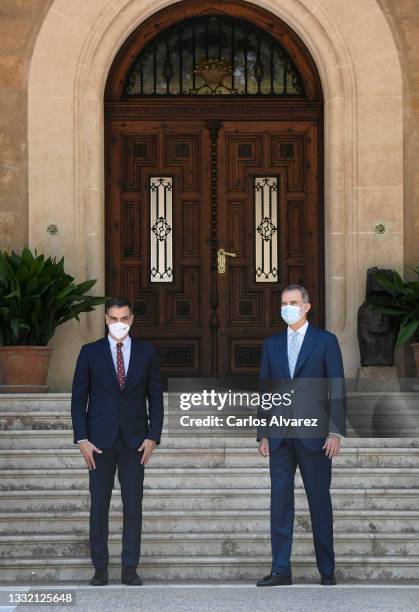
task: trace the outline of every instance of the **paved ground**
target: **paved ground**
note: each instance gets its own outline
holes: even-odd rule
[[[30,604],[8,605],[8,597],[11,591],[10,587],[0,587],[0,611],[26,610],[50,612],[66,609],[70,612],[104,612],[108,610],[130,612],[251,612],[301,612],[323,612],[327,611],[352,612],[419,612],[419,581],[417,585],[340,585],[333,587],[322,587],[315,585],[294,585],[290,587],[258,588],[247,584],[231,585],[148,585],[141,587],[129,587],[115,584],[100,588],[85,586],[68,585],[58,588],[56,584],[50,588],[46,586],[37,588],[20,586],[13,589],[13,593],[28,594],[42,591],[52,593],[71,593],[75,600],[73,605],[48,605]]]

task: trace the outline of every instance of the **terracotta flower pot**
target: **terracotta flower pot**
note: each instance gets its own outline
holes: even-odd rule
[[[45,346],[0,346],[0,392],[10,393],[31,392],[46,392],[50,389],[45,384],[48,372],[50,357],[52,352],[52,348]]]

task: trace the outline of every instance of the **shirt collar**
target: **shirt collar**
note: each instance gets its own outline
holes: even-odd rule
[[[298,334],[299,332],[303,337],[305,334],[309,323],[307,319],[306,322],[297,330]],[[289,325],[288,327],[288,336],[292,335],[290,334],[294,331]]]
[[[118,341],[116,340],[108,333],[108,339],[110,344],[113,349],[116,349],[116,345]],[[125,348],[129,347],[131,343],[131,338],[129,334],[122,342],[123,344],[123,348]]]

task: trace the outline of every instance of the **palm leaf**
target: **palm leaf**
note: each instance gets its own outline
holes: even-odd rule
[[[409,324],[401,326],[396,343],[396,347],[400,346],[405,343],[413,337],[417,330],[419,326],[419,320],[411,321]]]
[[[400,323],[400,327],[396,345],[399,346],[407,342],[417,334],[419,329],[419,281],[412,281],[404,282],[397,271],[393,271],[393,279],[386,278],[382,273],[375,273],[374,277],[387,292],[387,295],[370,296],[366,301],[373,310],[377,310],[382,313],[397,318]],[[411,268],[419,277],[419,267]]]
[[[97,281],[92,279],[77,284],[72,276],[66,273],[64,267],[64,256],[60,259],[50,256],[38,255],[35,248],[35,256],[29,248],[25,247],[20,254],[14,252],[0,251],[0,344],[5,345],[31,344],[46,345],[53,336],[57,326],[73,318],[79,319],[80,313],[93,311],[95,306],[106,302],[107,296],[92,296],[87,294]]]

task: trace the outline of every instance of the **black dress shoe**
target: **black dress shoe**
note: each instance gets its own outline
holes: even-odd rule
[[[139,586],[143,585],[143,581],[140,576],[136,572],[136,567],[124,566],[121,573],[121,583],[132,586]]]
[[[272,573],[257,581],[256,586],[261,587],[275,586],[279,586],[292,585],[292,580],[291,576],[288,576]]]
[[[106,569],[95,569],[95,572],[93,576],[89,581],[90,585],[95,586],[102,586],[108,584],[108,570]]]
[[[323,576],[322,574],[320,583],[321,585],[330,586],[335,585],[337,584],[336,579],[334,574],[333,574],[329,576]]]

